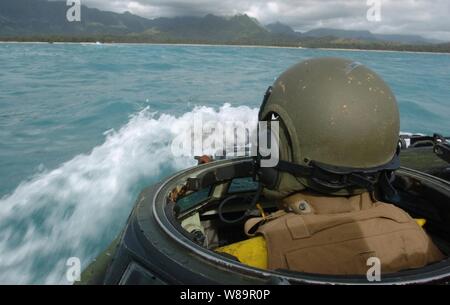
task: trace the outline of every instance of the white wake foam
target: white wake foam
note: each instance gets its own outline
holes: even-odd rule
[[[13,193],[0,199],[0,283],[66,283],[66,262],[69,257],[79,257],[84,267],[120,232],[133,205],[138,185],[154,183],[172,171],[192,166],[196,162],[190,157],[174,158],[170,149],[171,141],[182,131],[191,126],[194,116],[201,114],[209,120],[225,121],[235,120],[244,122],[251,121],[256,124],[257,110],[246,107],[233,107],[225,105],[218,110],[206,107],[199,107],[179,117],[163,114],[156,114],[146,109],[132,117],[128,123],[119,130],[105,133],[106,138],[103,144],[93,149],[89,154],[79,155],[55,169],[40,173],[19,185]]]

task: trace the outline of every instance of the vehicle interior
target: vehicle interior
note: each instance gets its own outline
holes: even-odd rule
[[[218,248],[248,239],[244,231],[244,224],[249,218],[260,217],[262,212],[268,214],[277,211],[277,202],[266,199],[263,195],[259,196],[258,207],[252,205],[252,201],[258,190],[258,185],[252,174],[251,163],[244,159],[243,161],[218,168],[206,166],[199,166],[197,173],[189,175],[183,183],[179,185],[168,194],[167,198],[170,208],[166,209],[167,215],[176,229],[182,234],[207,251],[214,251]],[[410,214],[413,218],[427,220],[423,227],[441,251],[448,257],[450,250],[450,198],[449,183],[445,180],[410,169],[403,168],[397,171],[393,185],[399,193],[400,200],[396,205]],[[236,258],[226,255],[227,258],[239,262]],[[445,170],[449,170],[447,165]]]

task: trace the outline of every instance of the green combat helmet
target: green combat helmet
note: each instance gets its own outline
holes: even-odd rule
[[[338,58],[319,58],[302,62],[292,67],[282,74],[268,90],[258,116],[260,121],[279,120],[279,164],[272,168],[259,168],[259,176],[264,188],[265,195],[272,198],[281,198],[293,193],[309,188],[325,194],[346,196],[358,194],[367,191],[373,191],[385,199],[396,194],[390,183],[393,173],[399,166],[398,154],[399,122],[399,113],[396,100],[390,88],[376,73],[357,62]]]

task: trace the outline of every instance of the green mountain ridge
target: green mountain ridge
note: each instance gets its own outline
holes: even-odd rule
[[[370,41],[377,41],[394,42],[403,43],[420,44],[439,43],[443,41],[436,41],[438,40],[427,39],[418,35],[410,35],[388,34],[375,34],[369,31],[342,30],[334,29],[322,28],[309,31],[303,34],[306,36],[315,37],[329,37],[329,36],[346,39],[356,39]]]
[[[434,42],[417,35],[386,35],[374,34],[368,31],[353,31],[330,29],[316,29],[303,33],[297,32],[287,25],[279,22],[263,26],[259,21],[244,14],[226,17],[209,14],[203,17],[181,17],[147,19],[128,12],[122,13],[115,13],[81,6],[81,22],[67,22],[66,13],[69,8],[65,1],[27,0],[0,0],[0,40],[36,41],[89,41],[122,42],[167,43],[243,44],[306,47],[326,47],[376,49],[390,49],[450,52],[449,44],[440,44],[430,45]]]

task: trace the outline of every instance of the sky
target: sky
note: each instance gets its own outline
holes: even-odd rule
[[[450,0],[318,0],[314,1],[310,0],[80,0],[83,5],[116,12],[123,12],[127,11],[147,18],[181,16],[202,16],[210,13],[223,16],[239,14],[246,14],[257,19],[263,24],[279,21],[288,25],[298,31],[305,31],[321,27],[354,30],[369,30],[375,33],[392,34],[417,34],[429,38],[450,41]],[[381,20],[368,20],[367,13],[371,7],[378,12]],[[380,3],[379,10],[376,2]]]

